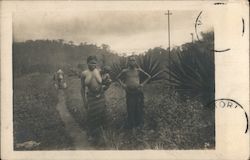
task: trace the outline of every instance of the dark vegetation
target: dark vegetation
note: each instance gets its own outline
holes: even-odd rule
[[[183,101],[173,90],[164,88],[161,86],[166,85],[164,81],[155,81],[144,87],[145,99],[145,125],[143,129],[128,130],[124,128],[126,121],[126,114],[125,93],[121,87],[116,83],[112,84],[105,94],[108,112],[108,116],[109,120],[107,126],[109,127],[102,132],[102,139],[105,143],[105,146],[101,145],[94,145],[93,147],[97,149],[110,149],[129,150],[134,149],[138,150],[145,149],[195,149],[214,148],[215,137],[214,128],[214,111],[209,110],[203,106],[200,102],[192,100]],[[67,107],[80,125],[82,129],[85,129],[86,123],[86,111],[83,107],[83,104],[79,93],[80,82],[75,80],[74,78],[70,78],[68,82],[72,85],[66,92]]]
[[[168,82],[164,87],[170,88],[174,88],[176,92],[181,95],[181,99],[194,99],[200,101],[204,104],[210,103],[214,98],[215,89],[214,78],[215,69],[214,62],[214,36],[212,31],[207,33],[201,33],[203,39],[199,41],[195,41],[194,43],[187,43],[177,47],[172,48],[170,56],[168,50],[158,47],[153,49],[149,49],[144,55],[140,55],[136,56],[137,60],[139,66],[153,77],[150,81],[154,81],[164,79]],[[113,79],[120,73],[122,69],[126,68],[126,64],[127,62],[125,57],[121,57],[119,61],[113,64],[112,65],[112,70],[111,74]],[[140,77],[142,80],[146,77]]]
[[[14,111],[13,115],[14,121],[14,145],[15,149],[19,150],[28,149],[23,147],[17,147],[18,145],[28,141],[33,141],[41,144],[34,147],[29,147],[29,149],[43,150],[58,149],[69,149],[72,145],[71,139],[64,129],[64,125],[55,107],[58,101],[57,96],[56,90],[52,88],[53,86],[50,75],[46,74],[34,73],[18,78],[14,78],[14,102]]]
[[[195,149],[214,148],[214,115],[207,111],[201,103],[197,101],[181,101],[179,96],[175,95],[173,90],[161,88],[164,82],[157,82],[153,82],[146,86],[144,90],[145,96],[145,125],[143,129],[136,129],[133,131],[127,130],[123,128],[126,122],[126,112],[125,95],[120,87],[113,85],[106,93],[107,100],[110,119],[109,129],[103,131],[103,137],[109,149],[126,149],[124,150],[133,149]],[[109,94],[113,94],[112,98]]]
[[[215,148],[215,129],[214,108],[208,108],[204,106],[214,98],[214,63],[213,46],[214,41],[213,32],[203,33],[202,41],[196,41],[192,43],[187,43],[171,49],[171,54],[170,56],[168,50],[160,47],[153,48],[140,55],[136,55],[138,65],[153,77],[149,84],[145,86],[145,127],[142,129],[136,129],[132,132],[123,128],[126,122],[126,114],[125,93],[117,83],[113,83],[107,91],[106,96],[108,111],[110,120],[108,129],[103,131],[103,140],[106,144],[106,148],[95,147],[98,149],[192,149]],[[61,148],[56,145],[66,146],[70,145],[70,140],[64,130],[61,122],[55,109],[56,99],[55,93],[51,88],[39,84],[33,76],[28,80],[23,80],[28,74],[38,72],[39,77],[43,73],[50,74],[56,71],[60,66],[66,72],[68,87],[65,91],[66,104],[70,112],[82,128],[85,129],[86,116],[86,112],[83,106],[80,94],[80,85],[79,74],[81,70],[86,69],[86,58],[90,55],[96,55],[100,62],[100,66],[109,65],[112,67],[111,76],[114,81],[116,76],[122,69],[126,67],[126,58],[111,51],[108,45],[97,46],[92,44],[83,43],[79,45],[75,45],[71,42],[67,43],[62,40],[37,40],[35,41],[18,42],[13,44],[14,79],[16,84],[14,86],[14,116],[15,142],[22,142],[32,138],[38,141],[44,141],[52,148]],[[45,127],[46,123],[60,129],[54,131],[51,137],[46,135],[51,131]],[[46,115],[54,114],[55,121],[51,116],[52,123],[47,122],[50,116],[45,116],[39,113],[32,114],[39,110]],[[36,94],[42,94],[47,98],[42,98],[46,101],[37,102]],[[38,136],[34,136],[37,132],[29,130],[38,130],[43,137],[48,137],[43,139]],[[31,80],[34,86],[32,90],[28,92],[24,91],[30,88]],[[30,94],[30,102],[19,97],[25,97]],[[42,125],[38,126],[36,118],[40,118]],[[27,133],[33,133],[28,138],[24,138]],[[57,134],[59,139],[53,138],[53,134]],[[169,56],[172,60],[169,64]],[[60,140],[64,137],[64,142]]]
[[[87,68],[86,61],[87,57],[91,55],[97,56],[101,66],[104,64],[111,64],[119,58],[119,56],[110,50],[109,46],[104,44],[101,46],[93,45],[95,44],[82,43],[78,45],[74,45],[73,42],[67,43],[60,39],[58,40],[29,40],[25,42],[13,42],[13,60],[14,76],[21,76],[25,74],[37,72],[44,73],[53,73],[60,67],[65,71],[67,75],[74,75],[78,73],[77,71]]]
[[[214,47],[214,37],[212,32],[205,34],[203,32],[203,41],[198,41],[194,43],[189,43],[185,44],[180,48],[176,48],[171,56],[172,62],[168,69],[170,69],[167,73],[171,76],[167,78],[170,86],[173,86],[178,93],[182,95],[183,98],[194,99],[201,101],[204,105],[209,103],[214,100],[215,86],[215,75],[214,55],[213,51]]]

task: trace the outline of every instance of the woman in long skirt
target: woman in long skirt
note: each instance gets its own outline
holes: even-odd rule
[[[101,131],[104,127],[105,128],[107,116],[106,113],[106,108],[104,94],[102,79],[102,77],[100,71],[97,67],[97,60],[95,56],[91,56],[87,57],[88,69],[82,72],[81,77],[81,86],[82,84],[81,91],[83,101],[87,111],[87,124],[89,140],[98,140],[100,137]]]

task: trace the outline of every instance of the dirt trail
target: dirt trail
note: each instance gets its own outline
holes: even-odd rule
[[[64,122],[66,131],[68,132],[73,141],[74,147],[74,149],[91,149],[89,142],[88,144],[87,136],[86,132],[81,129],[69,112],[66,106],[65,102],[65,98],[63,90],[59,90],[58,94],[58,98],[59,100],[57,105],[56,108],[58,111],[63,122]]]

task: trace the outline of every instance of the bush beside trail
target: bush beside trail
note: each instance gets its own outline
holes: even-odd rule
[[[84,105],[83,107],[83,103],[80,91],[80,79],[78,78],[71,77],[69,78],[68,79],[68,83],[67,81],[68,87],[66,91],[65,89],[65,97],[67,108],[74,118],[75,120],[79,125],[82,129],[86,129],[86,111]]]
[[[157,83],[153,83],[146,86],[144,90],[145,96],[145,104],[144,129],[136,129],[133,131],[126,130],[123,126],[126,121],[126,113],[125,96],[119,95],[119,94],[106,102],[116,104],[115,106],[109,105],[108,104],[110,120],[110,127],[103,135],[109,149],[120,149],[124,150],[137,149],[195,149],[214,148],[215,144],[214,108],[205,108],[200,102],[191,100],[183,101],[176,95],[174,91],[163,89],[161,82]],[[110,89],[108,92],[118,92],[116,90],[121,90],[120,88],[115,87]]]
[[[20,150],[24,150],[28,148],[16,147],[19,146],[23,146],[19,144],[21,144],[29,141],[33,142],[37,142],[39,145],[33,148],[29,148],[32,150],[40,150],[47,149],[45,150],[69,149],[72,144],[71,140],[67,134],[64,129],[64,125],[56,109],[57,100],[57,92],[54,88],[51,82],[52,76],[47,74],[34,73],[18,78],[14,78],[14,100],[13,98],[14,106],[14,143],[15,149]]]
[[[105,143],[105,147],[93,146],[97,149],[117,149],[121,150],[160,149],[195,149],[214,148],[215,144],[214,108],[205,108],[200,102],[193,100],[188,100],[184,101],[172,90],[164,88],[164,82],[158,81],[145,86],[144,90],[145,100],[145,106],[144,129],[135,129],[134,131],[125,129],[126,123],[126,111],[125,92],[117,83],[113,83],[105,93],[108,112],[108,128],[102,132],[102,138]],[[80,79],[72,79],[68,82],[72,85],[67,92],[67,106],[78,123],[85,129],[86,123],[85,119],[86,117],[86,112],[83,106],[80,94]]]

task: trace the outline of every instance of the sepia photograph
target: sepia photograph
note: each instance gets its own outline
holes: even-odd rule
[[[125,11],[90,11],[60,12],[17,12],[13,14],[13,43],[12,47],[13,67],[13,114],[14,150],[20,151],[31,150],[137,150],[151,149],[155,150],[192,149],[215,149],[215,107],[209,104],[215,100],[214,28],[206,18],[206,14],[195,10]]]
[[[246,0],[234,1],[213,1],[189,0],[173,1],[169,0],[157,1],[21,1],[9,1],[1,0],[0,23],[1,82],[1,150],[0,159],[13,160],[69,160],[168,160],[201,160],[230,160],[234,159],[247,160],[250,154],[249,131],[250,100],[249,77],[249,4]]]

